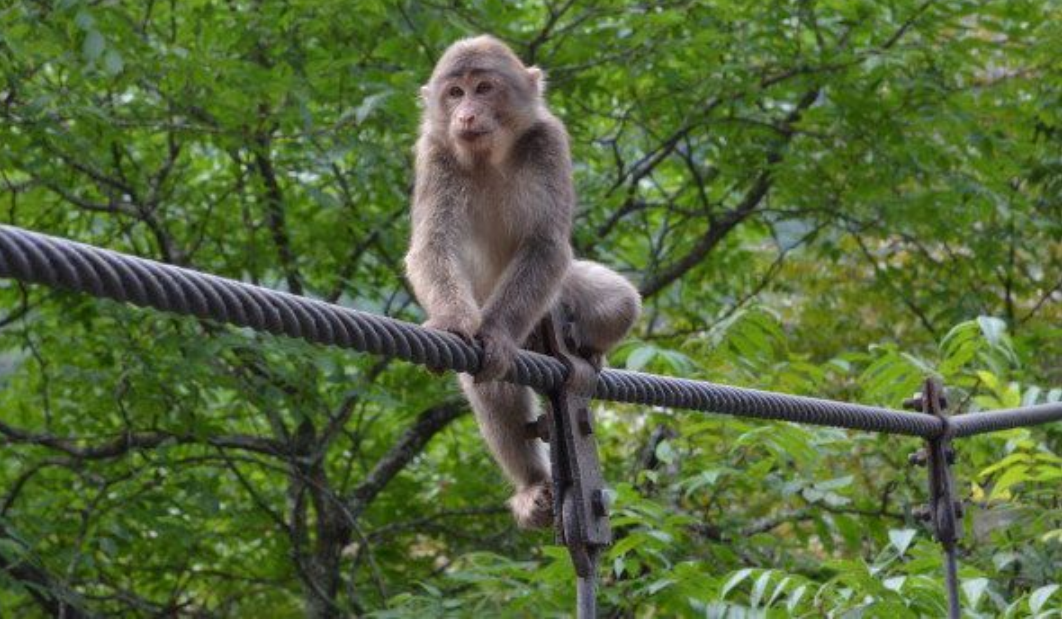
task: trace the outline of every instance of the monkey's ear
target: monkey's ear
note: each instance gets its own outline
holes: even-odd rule
[[[543,71],[538,66],[532,66],[527,68],[527,71],[530,81],[540,95],[544,94],[546,89],[546,77]]]

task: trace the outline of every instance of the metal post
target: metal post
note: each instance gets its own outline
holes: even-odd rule
[[[581,349],[575,320],[567,308],[557,307],[541,323],[536,344],[546,353],[561,360],[568,370],[565,383],[549,395],[550,405],[543,417],[529,425],[529,435],[550,442],[550,450],[554,503],[554,518],[557,542],[568,547],[577,577],[577,618],[592,619],[596,617],[595,587],[597,559],[601,549],[610,544],[612,537],[607,515],[607,503],[594,434],[594,423],[590,403],[597,383],[598,365],[578,353]]]
[[[592,573],[587,577],[579,576],[577,579],[577,619],[595,619],[597,615],[596,608],[596,573]],[[592,562],[596,565],[596,560]]]
[[[942,386],[936,379],[929,378],[925,382],[921,393],[903,404],[909,408],[920,409],[923,413],[936,416],[943,421],[943,431],[936,437],[927,440],[926,447],[911,455],[910,462],[917,466],[928,466],[929,490],[929,503],[918,510],[917,514],[920,519],[931,523],[937,540],[944,550],[945,582],[948,597],[949,619],[959,619],[961,611],[958,589],[956,547],[961,531],[962,504],[956,498],[950,465],[954,462],[955,453],[951,445],[951,429],[946,411],[947,405]]]

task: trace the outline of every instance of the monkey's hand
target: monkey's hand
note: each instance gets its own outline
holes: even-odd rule
[[[476,337],[482,347],[484,354],[479,372],[475,376],[475,382],[479,383],[498,380],[504,377],[512,367],[518,350],[516,343],[508,333],[498,329],[485,328],[480,330]]]
[[[443,314],[430,318],[421,325],[424,327],[448,332],[456,335],[466,342],[471,344],[476,333],[479,328],[479,321],[477,317],[472,315],[447,314]]]

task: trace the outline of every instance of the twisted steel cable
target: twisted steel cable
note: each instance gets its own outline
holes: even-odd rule
[[[454,335],[408,323],[319,301],[8,226],[0,226],[0,276],[71,290],[144,307],[217,321],[260,331],[402,359],[434,368],[473,373],[479,368],[481,350]],[[594,396],[598,399],[711,412],[752,418],[782,420],[811,424],[934,438],[944,431],[942,421],[930,416],[888,409],[606,368],[600,375]],[[558,359],[522,350],[506,380],[547,392],[562,386],[567,370]],[[971,434],[983,427],[1012,427],[1013,418],[994,415],[991,420],[969,425]],[[1056,418],[1050,415],[1035,414],[1022,419],[1041,424]],[[961,417],[952,422],[963,430]]]
[[[949,419],[950,432],[952,437],[958,438],[1013,428],[1044,424],[1056,421],[1062,421],[1062,402],[1051,403],[1011,409],[1003,409],[959,415]]]
[[[479,366],[480,351],[457,336],[397,320],[183,268],[24,230],[13,226],[0,226],[0,276],[86,293],[90,295],[179,314],[190,315],[260,331],[402,359],[435,368],[475,373]],[[517,361],[512,378],[517,382],[542,390],[551,390],[562,383],[566,372],[561,362],[541,354],[525,353]]]

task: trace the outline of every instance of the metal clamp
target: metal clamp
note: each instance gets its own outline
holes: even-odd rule
[[[941,384],[935,378],[929,378],[925,382],[921,393],[904,402],[904,406],[940,418],[943,423],[943,431],[937,436],[927,440],[927,446],[908,457],[911,464],[917,466],[928,466],[929,503],[915,511],[916,518],[931,523],[936,538],[945,551],[946,574],[946,587],[948,594],[949,618],[958,619],[961,611],[958,594],[956,547],[961,531],[962,503],[957,500],[954,490],[954,481],[950,466],[955,460],[955,452],[951,445],[951,432],[946,411],[947,403]]]
[[[568,370],[566,380],[562,387],[549,394],[550,405],[544,417],[528,425],[528,436],[547,440],[550,444],[554,505],[554,519],[557,542],[567,546],[578,578],[578,617],[588,619],[596,615],[595,582],[597,559],[601,549],[611,543],[612,537],[607,515],[608,507],[594,433],[594,422],[590,404],[597,382],[597,363],[580,355],[581,345],[576,321],[569,308],[558,306],[540,324],[538,344],[544,352],[562,361]]]

